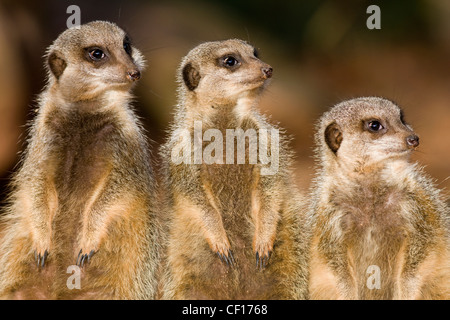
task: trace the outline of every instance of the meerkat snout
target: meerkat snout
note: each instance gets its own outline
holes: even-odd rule
[[[408,145],[408,147],[413,148],[417,148],[419,145],[419,137],[416,135],[411,135],[406,138],[406,141]]]
[[[268,67],[264,67],[263,66],[262,71],[264,75],[265,79],[268,79],[272,77],[273,69],[271,66],[266,66]]]
[[[131,81],[135,81],[139,80],[141,75],[139,70],[131,70],[133,71],[128,71],[127,74],[127,78]]]
[[[268,67],[264,67],[261,69],[264,75],[264,78],[267,79],[272,78],[273,68],[270,66],[266,66]]]

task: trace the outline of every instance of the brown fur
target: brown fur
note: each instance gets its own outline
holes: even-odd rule
[[[128,41],[125,32],[112,23],[97,21],[63,32],[48,50],[49,84],[40,97],[38,113],[31,127],[29,144],[13,183],[9,206],[4,220],[5,232],[0,251],[0,297],[10,299],[136,299],[153,298],[156,290],[155,272],[159,258],[159,230],[155,207],[155,187],[147,142],[140,125],[129,104],[132,81],[138,79],[137,72],[144,68],[143,58],[135,47],[127,54],[123,44]],[[81,289],[68,289],[66,282],[72,274],[66,273],[69,266],[78,263],[81,268]],[[97,63],[88,57],[91,47],[101,48],[108,57]],[[49,254],[43,265],[38,266],[33,253],[43,256],[46,250]],[[79,258],[80,249],[83,254],[96,253],[82,264]]]
[[[297,191],[292,180],[290,168],[292,157],[284,137],[280,138],[280,160],[278,172],[272,175],[261,175],[262,164],[249,164],[248,143],[245,164],[226,164],[226,129],[241,128],[245,131],[249,129],[274,128],[255,110],[261,92],[272,72],[267,73],[269,67],[254,55],[254,48],[239,39],[204,43],[192,50],[182,61],[179,72],[179,101],[174,123],[168,141],[162,148],[161,154],[165,181],[163,185],[170,218],[166,276],[163,299],[307,299],[307,246],[308,236],[304,214],[301,206],[304,201]],[[214,128],[222,132],[224,147],[224,164],[175,164],[171,159],[171,152],[181,136],[180,130],[187,130],[188,136],[193,137],[194,121],[202,121],[203,131]],[[273,252],[265,268],[257,268],[256,254],[266,258],[269,252]],[[232,56],[239,60],[239,65],[228,68],[221,64],[227,56]],[[203,149],[209,144],[204,141]],[[222,262],[218,255],[222,255]]]
[[[310,293],[313,299],[450,299],[449,210],[441,199],[438,191],[417,166],[409,162],[409,154],[418,144],[408,144],[407,139],[414,136],[411,127],[404,123],[400,109],[390,101],[379,98],[360,98],[341,103],[333,108],[321,118],[316,135],[318,157],[321,165],[312,197],[311,213],[315,218],[314,234],[312,243]],[[380,267],[380,288],[368,288],[367,280],[371,274],[366,271],[371,264]],[[378,120],[384,126],[379,132],[370,132],[367,127],[368,122]]]

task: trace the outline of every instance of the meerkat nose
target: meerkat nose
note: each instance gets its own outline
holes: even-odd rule
[[[419,137],[415,135],[411,135],[406,138],[406,141],[409,147],[416,148],[419,144]]]
[[[267,79],[272,77],[273,69],[273,68],[269,66],[270,67],[263,67],[262,70],[263,73],[265,78]]]
[[[134,81],[139,80],[141,75],[139,70],[132,70],[127,72],[127,76],[129,80]]]

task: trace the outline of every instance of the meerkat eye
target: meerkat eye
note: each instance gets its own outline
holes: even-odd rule
[[[259,58],[259,53],[257,49],[255,47],[253,53],[256,58]]]
[[[94,61],[99,61],[105,58],[106,56],[104,52],[100,49],[96,48],[89,51],[89,57]]]
[[[127,42],[124,42],[123,47],[125,51],[128,55],[131,55],[132,49],[131,44]]]
[[[385,128],[383,126],[379,121],[375,120],[372,120],[367,122],[367,127],[369,131],[374,132],[378,132]]]
[[[230,67],[232,67],[238,64],[237,58],[236,60],[235,58],[231,56],[226,56],[228,57],[225,57],[223,61],[225,66]]]

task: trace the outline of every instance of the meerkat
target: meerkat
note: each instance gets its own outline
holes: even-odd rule
[[[0,296],[7,299],[149,299],[154,297],[156,286],[155,271],[159,262],[158,221],[155,211],[155,182],[147,141],[140,123],[130,104],[132,97],[130,90],[146,65],[142,54],[131,44],[129,36],[115,24],[103,21],[95,21],[63,31],[48,49],[46,56],[46,66],[48,70],[48,84],[40,96],[37,114],[31,126],[29,142],[19,170],[14,179],[10,203],[3,223],[6,229],[0,249]],[[76,269],[80,275],[79,288],[69,288],[70,276],[77,276]]]
[[[310,289],[310,299],[450,299],[449,210],[431,181],[418,166],[410,161],[410,154],[419,146],[419,138],[405,121],[402,110],[394,103],[383,98],[367,97],[345,101],[335,106],[323,115],[318,124],[316,136],[317,156],[320,166],[312,194],[311,213],[314,217],[314,223],[311,254]]]
[[[174,119],[167,141],[160,149],[163,177],[163,186],[170,215],[165,283],[163,299],[307,299],[307,275],[308,234],[302,208],[304,200],[294,184],[291,171],[292,153],[288,147],[288,140],[283,135],[274,143],[275,132],[269,130],[279,129],[268,122],[256,108],[262,92],[273,72],[272,67],[260,60],[256,49],[242,40],[232,39],[224,41],[206,42],[194,48],[183,58],[178,71],[179,96]],[[214,141],[218,147],[229,147],[227,133],[232,129],[247,132],[267,129],[268,154],[280,156],[278,170],[269,173],[271,164],[249,161],[253,153],[262,152],[261,148],[251,150],[250,137],[245,145],[245,160],[238,164],[236,153],[226,151],[218,154],[213,163],[197,158],[195,144],[198,140],[196,129],[202,135],[211,130],[217,134]],[[182,156],[193,156],[192,161],[177,161],[177,156],[183,154],[175,150],[187,150]],[[205,154],[209,144],[203,140],[200,145]]]

